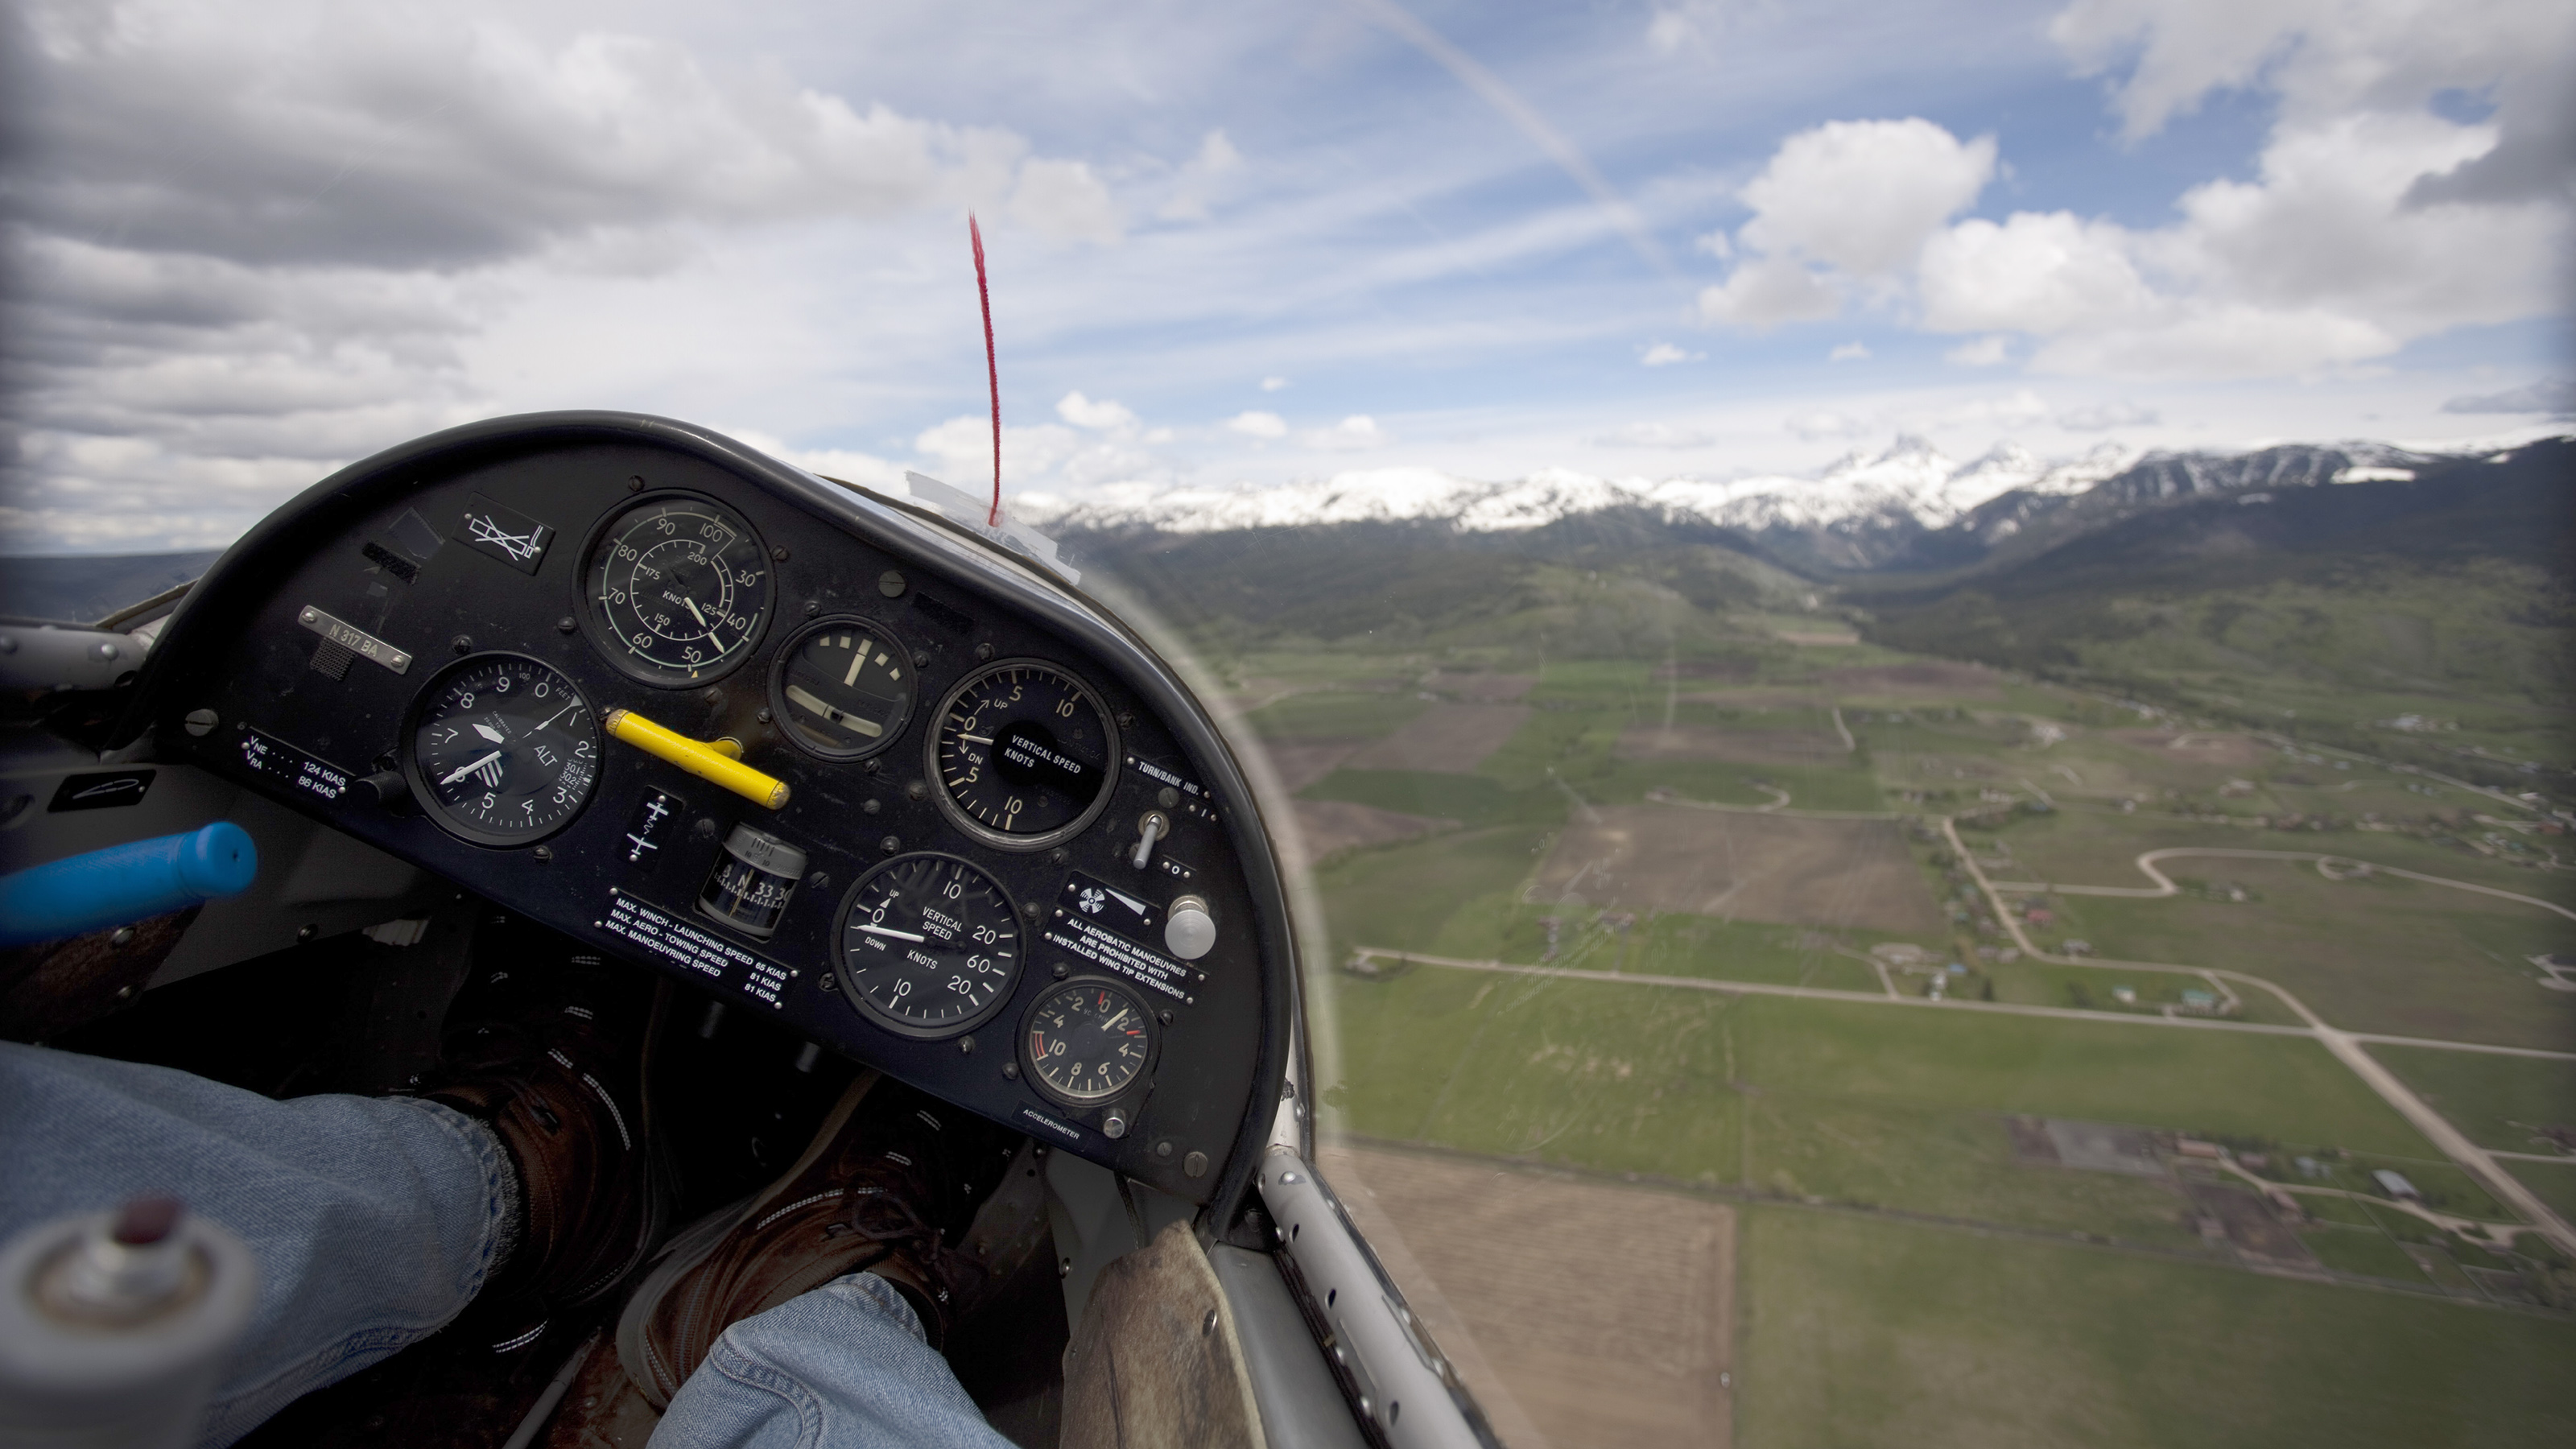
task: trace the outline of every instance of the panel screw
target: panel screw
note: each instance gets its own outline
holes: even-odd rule
[[[916,650],[913,655],[913,661],[916,668],[927,668],[930,662],[930,657],[927,650]]]
[[[887,835],[879,842],[881,850],[885,853],[890,855],[899,852],[901,848],[901,843],[898,837],[893,835]]]
[[[988,642],[977,644],[974,653],[978,661],[988,661],[994,656],[994,647]]]
[[[1209,1164],[1206,1154],[1200,1151],[1191,1151],[1184,1159],[1184,1172],[1186,1177],[1193,1179],[1201,1178],[1206,1174]]]
[[[870,816],[875,816],[881,812],[882,806],[879,800],[871,798],[863,802],[862,809],[863,813]]]
[[[1166,786],[1159,791],[1157,798],[1158,804],[1167,809],[1175,807],[1179,804],[1180,798],[1179,793],[1176,789]]]
[[[1167,1027],[1172,1026],[1174,1019],[1174,1013],[1166,1008],[1158,1013],[1158,1019],[1161,1024]]]
[[[1168,1138],[1156,1143],[1153,1149],[1154,1155],[1161,1159],[1168,1159],[1174,1154],[1175,1146]]]
[[[460,634],[451,639],[451,647],[454,654],[461,656],[472,652],[474,645],[470,636]]]
[[[824,972],[818,977],[817,984],[818,988],[826,993],[836,992],[838,988],[838,983],[836,975],[830,972]]]
[[[562,616],[557,621],[555,626],[559,633],[568,634],[575,632],[578,626],[575,618],[571,616]]]
[[[200,708],[189,713],[184,719],[185,728],[191,736],[201,737],[211,732],[219,723],[219,716],[210,708]]]
[[[1115,717],[1116,722],[1121,729],[1131,728],[1134,724],[1135,717],[1131,711],[1119,711]]]
[[[906,795],[908,799],[917,802],[927,798],[927,785],[922,781],[917,779],[908,783],[906,787]]]
[[[809,600],[804,605],[803,612],[806,617],[811,618],[818,616],[822,610],[819,601]]]
[[[129,944],[135,939],[136,933],[131,926],[118,928],[111,936],[111,945],[121,947]]]
[[[1059,846],[1049,852],[1049,863],[1060,866],[1067,863],[1070,857],[1069,851]]]
[[[961,1054],[973,1054],[976,1045],[972,1034],[960,1038],[958,1044]]]
[[[1202,1336],[1211,1335],[1218,1322],[1218,1311],[1214,1308],[1210,1308],[1204,1316],[1202,1323]]]
[[[645,480],[639,475],[632,475],[628,481],[627,487],[629,492],[640,492],[645,486]]]
[[[1069,1278],[1072,1265],[1070,1257],[1060,1258],[1059,1269],[1059,1279]]]
[[[890,599],[899,597],[906,591],[907,583],[901,571],[890,569],[881,574],[877,586],[882,596]]]
[[[1002,1080],[1008,1082],[1017,1082],[1020,1078],[1020,1064],[1016,1062],[1003,1062],[1002,1067]]]
[[[299,943],[308,942],[318,934],[318,926],[311,924],[307,924],[299,928],[296,938]]]
[[[717,824],[712,818],[702,817],[693,825],[693,835],[702,840],[712,840],[717,832]]]
[[[790,557],[790,550],[783,546],[772,548],[771,555],[774,562],[786,562]]]
[[[825,890],[829,888],[831,883],[831,877],[825,871],[817,870],[808,875],[807,884],[810,888],[817,890]]]
[[[1069,975],[1069,968],[1066,964],[1059,962],[1053,968],[1053,973],[1056,979],[1063,979]]]
[[[756,711],[756,721],[765,725],[772,722],[772,712],[765,706]]]
[[[553,854],[550,847],[541,845],[533,850],[532,854],[534,859],[540,863],[547,863],[552,860]]]
[[[1042,908],[1039,903],[1033,900],[1023,904],[1022,913],[1032,921],[1037,920],[1041,914]]]

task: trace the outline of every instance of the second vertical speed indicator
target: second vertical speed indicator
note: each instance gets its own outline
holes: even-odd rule
[[[959,858],[933,852],[895,857],[863,877],[853,889],[841,915],[840,967],[850,1003],[881,1025],[906,1036],[939,1037],[966,1031],[997,1011],[1020,975],[1022,944],[1017,917],[1001,887],[978,866]]]
[[[1065,671],[1034,661],[1002,661],[977,670],[954,687],[942,702],[929,746],[929,767],[939,783],[938,802],[954,824],[985,842],[1005,849],[1030,850],[1057,844],[1087,827],[1107,803],[1119,745],[1115,729],[1092,689]]]

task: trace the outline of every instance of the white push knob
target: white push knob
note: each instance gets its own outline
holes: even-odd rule
[[[1216,926],[1205,900],[1195,896],[1184,896],[1172,901],[1165,923],[1166,944],[1173,954],[1185,960],[1196,960],[1207,954],[1216,942]]]

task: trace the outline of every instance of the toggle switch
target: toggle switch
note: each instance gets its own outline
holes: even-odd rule
[[[1129,857],[1130,867],[1142,871],[1149,865],[1156,842],[1170,834],[1170,819],[1159,811],[1149,811],[1139,820],[1140,836]]]

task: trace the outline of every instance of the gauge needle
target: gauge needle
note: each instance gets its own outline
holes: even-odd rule
[[[961,741],[981,743],[992,743],[991,738],[961,733],[958,737]]]
[[[715,626],[708,621],[693,600],[683,595],[682,600],[701,627],[707,630],[709,643],[718,647],[721,652],[723,646],[715,631]]]
[[[844,687],[853,686],[874,643],[873,639],[862,639],[858,648],[854,653],[843,683]]]
[[[437,782],[442,786],[453,783],[501,758],[504,752],[499,750],[494,750],[482,757],[456,769]]]
[[[859,718],[835,707],[798,685],[788,685],[784,692],[788,701],[819,715],[835,724],[867,737],[873,738],[883,735],[883,728],[874,722]]]
[[[855,929],[870,934],[904,940],[916,943],[926,943],[925,936],[875,924],[861,923],[856,925]]]
[[[579,700],[567,705],[555,715],[540,723],[531,733],[540,732],[562,717],[573,710],[580,707]]]

